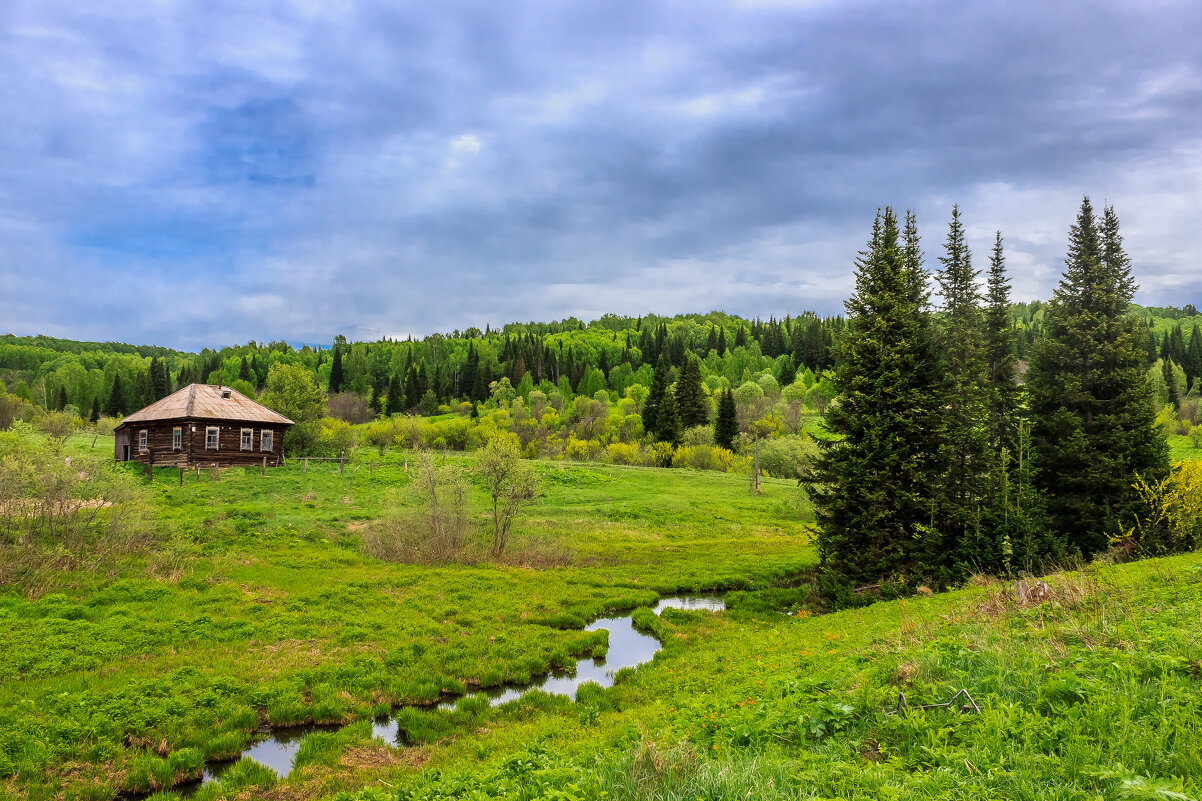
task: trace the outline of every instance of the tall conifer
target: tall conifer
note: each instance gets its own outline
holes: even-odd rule
[[[833,379],[839,398],[826,409],[825,426],[836,436],[820,442],[820,454],[805,479],[810,486],[819,522],[818,548],[822,563],[841,585],[872,583],[885,579],[915,579],[946,556],[937,552],[942,546],[931,530],[931,495],[938,463],[938,430],[931,431],[937,400],[931,386],[937,372],[930,336],[924,273],[914,217],[908,214],[904,238],[900,237],[897,218],[890,207],[875,218],[869,245],[856,261],[856,292],[845,304],[849,320],[839,342]]]
[[[946,480],[942,482],[944,506],[941,525],[948,538],[948,547],[956,552],[959,559],[994,564],[997,554],[982,531],[982,514],[988,475],[985,384],[986,374],[986,352],[979,289],[976,282],[978,271],[973,269],[958,206],[953,206],[952,217],[936,277],[943,297],[943,345],[947,382],[944,398],[947,469]]]
[[[703,388],[699,360],[695,355],[689,352],[676,384],[675,398],[682,428],[688,428],[709,424],[709,404]]]
[[[329,383],[329,394],[336,394],[341,392],[344,379],[341,352],[341,348],[335,343]]]
[[[666,391],[658,410],[655,427],[655,435],[657,440],[670,443],[675,446],[679,441],[682,429],[682,422],[675,396],[672,392]]]
[[[740,431],[737,418],[737,410],[732,391],[728,388],[719,394],[714,436],[716,445],[729,449],[733,449],[733,444]]]
[[[668,368],[665,360],[661,355],[654,370],[648,396],[645,402],[641,413],[644,431],[654,437],[657,431],[658,413],[664,397],[667,391],[668,381]]]
[[[1065,270],[1048,306],[1044,337],[1035,345],[1027,378],[1033,423],[1032,439],[1051,524],[1068,545],[1088,556],[1107,547],[1107,534],[1115,534],[1143,509],[1132,485],[1137,474],[1152,482],[1168,474],[1167,444],[1155,420],[1151,391],[1144,374],[1144,340],[1139,321],[1126,314],[1135,290],[1113,207],[1106,207],[1099,221],[1087,196],[1070,231]]]

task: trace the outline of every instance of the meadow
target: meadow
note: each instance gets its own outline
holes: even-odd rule
[[[384,520],[404,524],[421,504],[411,485],[416,455],[362,450],[346,463],[295,461],[280,469],[185,473],[159,469],[152,484],[135,467],[155,545],[9,586],[0,598],[0,794],[21,799],[110,799],[122,793],[174,797],[171,785],[198,776],[205,762],[236,755],[267,725],[350,724],[309,734],[286,776],[243,758],[193,797],[361,801],[503,797],[533,799],[864,798],[1197,799],[1202,784],[1202,556],[1193,554],[1120,565],[1101,563],[1047,577],[1047,597],[1016,600],[1012,582],[977,579],[961,590],[825,614],[797,580],[813,563],[811,510],[794,481],[765,478],[760,496],[749,493],[747,477],[728,473],[536,461],[542,498],[524,514],[505,558],[487,561],[480,547],[445,563],[393,564],[364,555],[364,536]],[[638,607],[633,621],[664,645],[649,664],[621,671],[613,688],[584,685],[574,699],[534,692],[499,707],[469,696],[449,712],[427,708],[438,697],[514,682],[607,650],[606,634],[580,630],[591,617]],[[723,613],[647,609],[661,594],[728,589]],[[392,743],[373,736],[371,717],[393,711],[402,736]],[[471,478],[470,507],[484,537],[486,498]],[[978,707],[940,707],[962,689]],[[92,440],[78,436],[66,445],[81,460]],[[471,454],[446,459],[467,472]]]
[[[149,483],[133,464],[123,467],[141,481],[154,543],[146,552],[122,555],[10,586],[0,597],[0,771],[7,792],[23,798],[101,798],[164,787],[196,774],[202,762],[237,755],[260,727],[363,720],[397,706],[425,704],[473,686],[494,686],[573,665],[579,655],[605,652],[605,634],[579,631],[585,621],[605,612],[652,604],[660,594],[681,590],[756,588],[777,584],[814,563],[809,541],[810,509],[792,481],[766,479],[762,495],[749,495],[746,477],[721,473],[537,463],[543,497],[524,516],[503,562],[468,557],[444,564],[387,564],[364,555],[359,543],[365,529],[417,505],[410,485],[414,456],[363,450],[347,463],[294,461],[265,473],[241,468],[184,475],[163,468]],[[472,484],[473,529],[483,533],[485,498]],[[66,446],[78,459],[89,455],[91,437],[75,437]],[[466,465],[471,456],[450,457],[449,466]],[[103,438],[95,452],[112,453]]]

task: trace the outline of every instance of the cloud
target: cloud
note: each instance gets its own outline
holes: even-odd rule
[[[232,3],[14,4],[0,13],[0,103],[11,112],[0,130],[0,280],[7,330],[196,346],[261,339],[328,341],[338,332],[367,337],[616,312],[727,310],[752,315],[840,311],[875,210],[885,204],[916,209],[930,263],[937,254],[953,202],[961,205],[977,260],[984,265],[995,229],[1002,229],[1018,298],[1047,297],[1059,277],[1066,233],[1082,194],[1117,205],[1144,303],[1182,303],[1197,300],[1195,210],[1202,198],[1202,39],[1202,9],[1191,3],[1025,3],[622,2],[467,4],[431,10],[365,1],[348,4],[295,2],[258,7]]]

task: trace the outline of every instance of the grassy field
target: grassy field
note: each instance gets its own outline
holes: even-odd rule
[[[205,760],[238,753],[263,725],[359,722],[307,736],[287,777],[244,759],[194,797],[362,801],[504,797],[528,799],[922,798],[1077,799],[1202,799],[1202,554],[1050,575],[1048,598],[1018,602],[1009,583],[979,581],[961,591],[821,615],[787,581],[813,563],[810,509],[793,481],[767,480],[762,496],[749,494],[745,477],[718,473],[537,462],[544,496],[525,515],[504,563],[388,564],[364,555],[360,541],[376,525],[403,525],[416,503],[402,455],[359,452],[340,475],[333,462],[197,476],[162,470],[145,489],[156,548],[90,569],[76,568],[0,594],[0,796],[30,799],[111,799],[119,792],[150,792],[197,773]],[[606,636],[579,628],[603,612],[648,605],[670,591],[732,588],[725,613],[638,610],[634,622],[664,643],[655,658],[606,689],[586,684],[574,700],[536,692],[501,707],[465,698],[452,713],[412,706],[473,687],[516,681],[606,649]],[[373,739],[369,717],[397,707],[404,745]],[[980,709],[932,708],[965,689]],[[474,484],[471,507],[483,534],[487,499]]]
[[[491,686],[574,664],[576,656],[605,650],[605,634],[578,631],[589,617],[655,602],[658,594],[678,590],[763,587],[797,573],[814,561],[809,541],[810,510],[793,482],[768,479],[760,496],[749,494],[745,477],[716,473],[539,463],[542,497],[520,522],[505,563],[387,564],[363,555],[358,541],[365,528],[402,515],[415,504],[403,453],[381,457],[363,450],[340,471],[334,462],[292,463],[265,473],[241,469],[186,474],[182,488],[175,470],[159,470],[147,488],[149,515],[159,540],[150,553],[98,571],[78,569],[53,576],[34,587],[0,593],[0,770],[8,793],[28,798],[110,798],[117,792],[148,790],[193,774],[201,761],[237,754],[260,726],[364,719],[398,705],[424,703],[474,685]],[[482,490],[473,486],[472,510],[483,535],[486,505]],[[82,437],[68,444],[78,453],[90,442]]]

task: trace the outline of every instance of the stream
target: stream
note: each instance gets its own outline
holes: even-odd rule
[[[553,671],[528,684],[503,686],[478,690],[463,696],[446,697],[432,708],[451,712],[462,697],[488,696],[490,705],[497,706],[517,699],[534,689],[574,698],[576,690],[585,682],[594,682],[603,687],[612,687],[617,672],[626,667],[633,667],[649,662],[662,646],[655,638],[634,630],[631,615],[596,619],[585,627],[586,632],[605,629],[609,632],[606,658],[582,658],[570,671]],[[304,738],[314,731],[335,731],[339,726],[306,725],[271,729],[262,740],[257,741],[237,758],[251,758],[284,778],[291,772],[295,756]],[[665,609],[725,611],[725,601],[719,594],[663,597],[652,610],[658,615]],[[201,786],[218,780],[236,760],[206,764],[201,780],[173,788],[186,797]],[[372,726],[372,734],[390,744],[401,744],[396,718],[389,716],[375,719]]]

